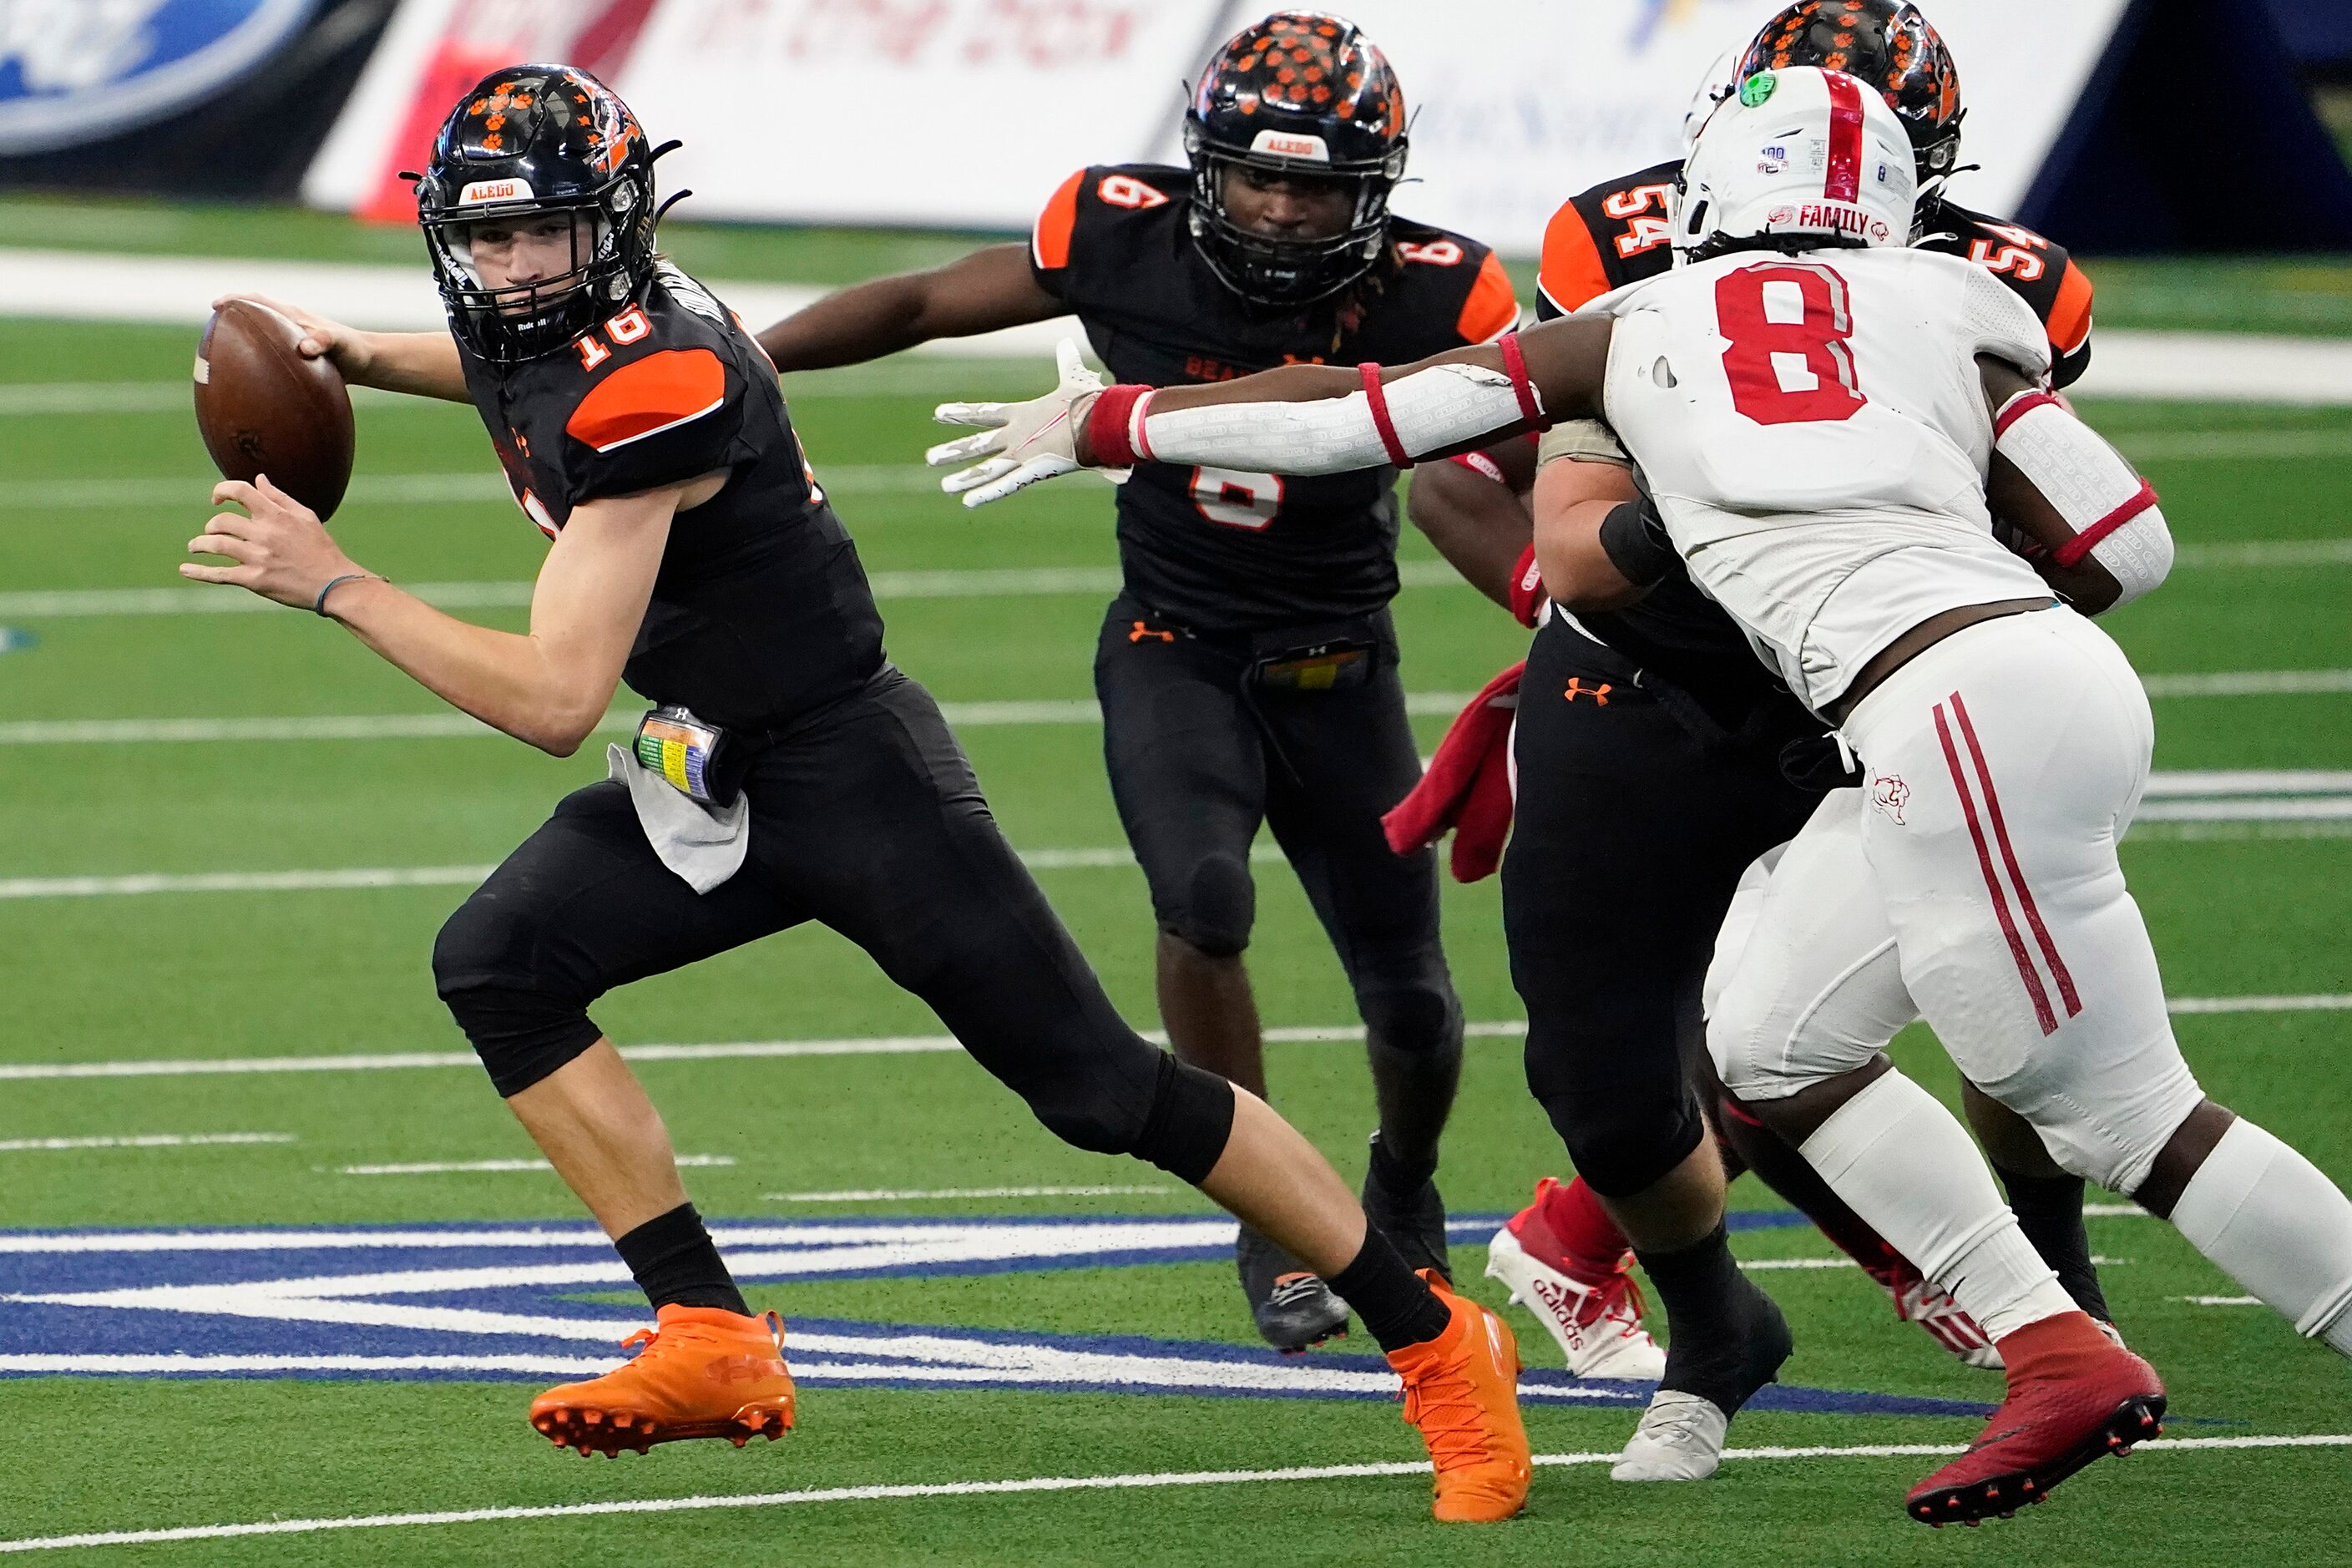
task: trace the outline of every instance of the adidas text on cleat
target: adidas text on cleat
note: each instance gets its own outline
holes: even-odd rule
[[[1508,1226],[1497,1231],[1490,1242],[1486,1273],[1507,1286],[1513,1302],[1532,1311],[1559,1346],[1570,1374],[1580,1378],[1654,1382],[1664,1371],[1665,1352],[1642,1326],[1644,1304],[1632,1276],[1622,1269],[1589,1285],[1531,1254]]]
[[[1237,1242],[1236,1263],[1241,1283],[1257,1329],[1268,1344],[1286,1354],[1296,1354],[1346,1332],[1349,1309],[1318,1277],[1305,1268],[1272,1241],[1245,1225],[1241,1226]]]
[[[1727,1433],[1728,1415],[1712,1401],[1695,1394],[1662,1389],[1655,1394],[1610,1474],[1613,1480],[1631,1482],[1696,1480],[1709,1479],[1718,1468]]]
[[[1436,1339],[1388,1353],[1388,1360],[1403,1380],[1404,1419],[1418,1429],[1433,1466],[1433,1517],[1443,1522],[1494,1522],[1511,1518],[1524,1509],[1531,1476],[1530,1451],[1518,1409],[1517,1382],[1520,1367],[1515,1339],[1504,1321],[1479,1304],[1453,1294],[1432,1269],[1420,1272],[1449,1310],[1452,1321]]]
[[[693,1438],[728,1437],[739,1447],[754,1436],[776,1438],[794,1425],[795,1388],[782,1359],[782,1321],[774,1312],[751,1317],[722,1310],[669,1305],[658,1309],[656,1328],[630,1336],[623,1346],[638,1351],[635,1358],[602,1377],[551,1388],[531,1402],[530,1425],[560,1447],[615,1457],[626,1449],[643,1454],[654,1444]]]
[[[2002,1370],[2003,1361],[1990,1336],[1958,1304],[1953,1297],[1906,1262],[1898,1260],[1884,1267],[1866,1267],[1866,1272],[1890,1293],[1897,1320],[1916,1323],[1937,1343],[1966,1365],[1981,1370]]]
[[[2167,1398],[2161,1380],[2143,1359],[2111,1343],[2080,1313],[2063,1315],[2083,1321],[2076,1342],[2035,1355],[2021,1373],[2012,1350],[2010,1394],[1966,1454],[1913,1488],[1905,1505],[1912,1517],[1931,1525],[1971,1523],[2041,1501],[2053,1488],[2097,1458],[2127,1454],[2135,1444],[2160,1434]],[[2005,1348],[2046,1325],[2038,1322],[2001,1342]]]

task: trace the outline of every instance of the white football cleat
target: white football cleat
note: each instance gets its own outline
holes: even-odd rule
[[[1490,1242],[1486,1273],[1507,1286],[1512,1303],[1527,1308],[1542,1323],[1561,1350],[1570,1374],[1579,1378],[1655,1382],[1664,1373],[1666,1354],[1642,1326],[1643,1300],[1630,1275],[1617,1272],[1598,1286],[1587,1285],[1528,1253],[1517,1237],[1507,1226],[1496,1232]]]
[[[1710,1478],[1719,1467],[1729,1417],[1711,1401],[1695,1394],[1661,1390],[1655,1394],[1611,1473],[1612,1480],[1631,1482],[1701,1480]]]

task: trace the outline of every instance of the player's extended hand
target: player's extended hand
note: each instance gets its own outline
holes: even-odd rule
[[[348,383],[363,384],[375,357],[370,335],[295,305],[255,294],[224,295],[213,302],[215,311],[234,299],[244,299],[278,311],[305,331],[296,348],[305,359],[328,358]]]
[[[189,554],[224,556],[236,563],[226,566],[184,563],[178,568],[183,576],[195,581],[239,586],[278,603],[304,609],[312,608],[321,589],[334,578],[362,572],[342,552],[312,510],[277,488],[265,474],[252,483],[226,479],[213,489],[214,504],[244,507],[244,514],[226,510],[209,519],[206,531],[188,542]]]
[[[961,495],[967,509],[1002,500],[1029,486],[1083,468],[1076,449],[1076,431],[1095,396],[1106,388],[1100,377],[1084,364],[1075,341],[1064,337],[1057,345],[1058,383],[1052,393],[1021,403],[947,403],[934,409],[938,423],[983,427],[982,433],[935,446],[925,456],[932,468],[965,466],[941,479],[941,489],[950,495]]]

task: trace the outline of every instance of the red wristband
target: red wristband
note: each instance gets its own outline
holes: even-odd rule
[[[1506,476],[1498,464],[1484,449],[1454,454],[1448,460],[1497,483],[1507,483]]]
[[[1548,425],[1529,377],[1517,331],[1503,334],[1497,342],[1506,370],[1524,416],[1528,423],[1541,428]]]
[[[1119,384],[1107,389],[1097,396],[1087,417],[1086,433],[1089,455],[1094,465],[1100,468],[1126,468],[1150,457],[1148,451],[1139,452],[1139,422],[1132,418],[1137,404],[1149,397],[1153,389],[1140,384]]]
[[[1381,374],[1381,365],[1371,361],[1360,363],[1358,369],[1376,430],[1391,462],[1399,468],[1411,468],[1413,460],[1402,445],[1392,423]]]
[[[2158,503],[2158,497],[2149,483],[2143,479],[2139,490],[2135,496],[2068,542],[2051,552],[2051,559],[2061,567],[2074,567],[2092,552],[2097,544],[2124,525]]]
[[[1512,614],[1522,625],[1531,628],[1536,626],[1539,612],[1548,596],[1537,564],[1535,547],[1531,543],[1523,552],[1515,565],[1509,585],[1509,607]]]

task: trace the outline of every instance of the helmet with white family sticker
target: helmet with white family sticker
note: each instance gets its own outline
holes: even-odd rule
[[[1750,75],[1703,126],[1685,163],[1674,203],[1673,242],[1679,260],[1700,261],[1732,250],[1902,247],[1909,242],[1918,180],[1904,125],[1880,95],[1844,73],[1815,68],[1795,68]]]
[[[492,363],[511,363],[554,352],[640,291],[656,268],[654,160],[667,148],[653,149],[626,104],[593,76],[570,66],[524,63],[488,75],[456,105],[437,133],[427,169],[417,180],[418,217],[453,330],[477,354]],[[478,268],[474,247],[478,234],[512,230],[550,214],[568,218],[569,265],[551,274],[493,286]]]

